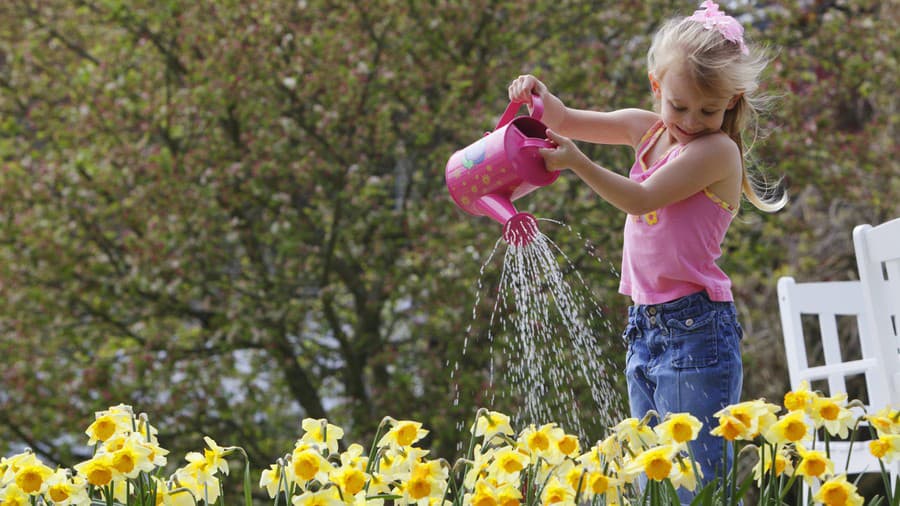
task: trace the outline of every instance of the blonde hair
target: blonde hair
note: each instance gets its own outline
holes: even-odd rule
[[[763,178],[754,177],[748,172],[744,159],[750,149],[745,150],[742,133],[750,126],[754,140],[758,133],[758,116],[769,104],[772,98],[758,93],[758,85],[761,74],[769,62],[769,57],[762,48],[747,43],[748,54],[743,54],[741,46],[727,39],[715,29],[706,29],[703,23],[686,18],[675,18],[665,23],[656,33],[648,53],[648,70],[657,80],[661,80],[667,71],[675,65],[683,64],[696,85],[702,92],[718,97],[727,98],[738,96],[735,106],[725,112],[722,129],[737,145],[741,153],[742,167],[742,192],[755,207],[766,212],[774,212],[784,207],[787,202],[787,192],[782,190],[777,196],[779,183],[770,184]]]

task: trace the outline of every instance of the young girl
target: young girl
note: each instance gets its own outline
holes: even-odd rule
[[[540,150],[549,170],[570,169],[601,197],[628,214],[624,229],[624,244],[620,291],[633,299],[624,336],[628,344],[626,369],[631,415],[640,419],[652,408],[662,417],[671,412],[690,412],[705,425],[691,448],[706,482],[722,472],[724,440],[708,433],[717,425],[713,414],[729,404],[739,403],[742,381],[740,346],[742,331],[736,317],[729,277],[716,265],[724,235],[738,210],[742,194],[759,209],[771,212],[784,207],[786,196],[773,201],[760,196],[743,163],[742,130],[756,115],[758,78],[768,62],[762,52],[744,42],[742,25],[709,0],[691,16],[670,20],[657,31],[648,54],[649,83],[659,112],[634,109],[600,112],[568,108],[533,75],[520,76],[508,86],[510,100],[530,103],[532,94],[542,97],[548,137],[558,148]],[[596,143],[632,145],[637,153],[628,178],[596,165],[579,150],[570,138]]]

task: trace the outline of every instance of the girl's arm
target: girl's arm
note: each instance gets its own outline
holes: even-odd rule
[[[600,196],[622,211],[632,215],[642,215],[691,196],[719,181],[730,179],[739,185],[742,171],[740,153],[735,143],[724,134],[707,135],[692,142],[678,156],[641,183],[632,180],[595,164],[577,148],[573,141],[551,130],[547,131],[548,138],[556,144],[557,148],[540,150],[549,170],[571,169]]]
[[[601,144],[611,144],[636,146],[642,136],[658,118],[655,113],[639,109],[624,109],[611,112],[603,112],[568,108],[561,100],[550,92],[546,85],[532,75],[522,75],[512,82],[509,87],[509,97],[511,101],[523,102],[531,104],[532,94],[537,94],[543,100],[544,110],[542,122],[562,135],[578,140]]]

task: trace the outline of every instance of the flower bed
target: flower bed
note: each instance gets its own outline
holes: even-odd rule
[[[583,450],[578,438],[551,422],[539,427],[531,425],[515,433],[506,414],[480,409],[470,429],[470,442],[466,455],[453,462],[434,458],[415,444],[428,433],[419,422],[385,417],[369,450],[354,442],[341,451],[342,429],[323,420],[305,419],[302,424],[303,433],[289,453],[261,472],[260,487],[266,490],[274,505],[308,506],[388,504],[502,506],[549,504],[679,504],[675,489],[682,487],[696,492],[696,504],[737,504],[751,485],[758,487],[759,504],[781,504],[786,495],[803,482],[819,486],[813,501],[830,505],[862,505],[862,499],[839,465],[829,460],[828,437],[848,437],[863,419],[873,431],[873,440],[864,443],[881,464],[887,504],[898,504],[897,484],[888,483],[887,467],[900,457],[900,414],[893,406],[857,417],[851,409],[862,404],[848,401],[846,396],[824,397],[804,387],[785,395],[784,408],[759,400],[730,405],[717,414],[718,424],[711,432],[738,445],[735,458],[748,453],[757,455],[753,471],[738,477],[736,464],[730,476],[718,477],[702,487],[688,447],[701,429],[700,421],[688,414],[670,414],[652,428],[647,424],[653,414],[642,420],[629,418],[616,425],[605,439]],[[185,465],[164,478],[168,451],[158,445],[157,432],[145,415],[135,416],[130,406],[118,405],[98,413],[86,431],[89,445],[96,445],[93,457],[70,468],[52,469],[29,451],[0,460],[0,506],[73,505],[183,506],[224,504],[222,481],[229,473],[228,458],[242,456],[245,506],[251,505],[250,467],[244,451],[238,446],[223,447],[207,436],[203,452],[188,452]],[[825,429],[826,441],[818,448],[812,447],[812,430]],[[646,486],[639,491],[637,484],[643,475]]]

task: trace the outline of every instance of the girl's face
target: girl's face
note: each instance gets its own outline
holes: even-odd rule
[[[660,101],[662,119],[670,135],[680,144],[686,144],[702,136],[721,131],[725,112],[734,107],[739,96],[729,97],[718,97],[705,94],[694,85],[693,81],[681,67],[676,67],[667,72],[661,80],[657,81],[653,75],[650,76],[651,85],[654,95]]]

